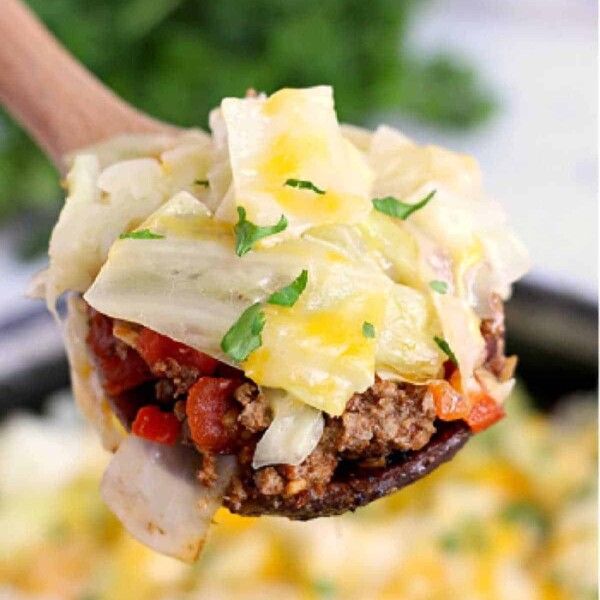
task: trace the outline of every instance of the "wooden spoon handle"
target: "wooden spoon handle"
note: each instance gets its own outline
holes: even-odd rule
[[[0,0],[0,100],[61,170],[64,166],[62,160],[64,155],[86,146],[118,134],[174,131],[171,127],[136,110],[116,96],[71,56],[52,36],[26,6],[18,0]]]

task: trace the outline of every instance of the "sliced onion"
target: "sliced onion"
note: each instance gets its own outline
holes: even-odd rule
[[[100,436],[103,445],[107,450],[114,451],[118,448],[123,436],[122,430],[119,426],[101,386],[97,373],[88,355],[86,340],[88,332],[88,321],[84,302],[78,296],[70,296],[68,302],[68,310],[67,317],[64,327],[63,336],[69,362],[71,382],[76,403],[80,411]]]
[[[466,300],[447,294],[443,295],[437,294],[434,300],[442,326],[444,339],[449,345],[457,360],[462,379],[463,389],[469,388],[475,369],[481,365],[485,356],[485,343],[480,331],[480,323],[473,311],[469,306]]]
[[[222,503],[222,498],[234,472],[237,462],[234,456],[222,456],[217,458],[217,482],[209,488],[201,484],[196,478],[196,474],[201,465],[201,456],[193,449],[181,445],[167,446],[131,435],[123,441],[104,474],[101,486],[101,495],[107,504],[134,538],[158,552],[190,563],[197,559],[205,540],[213,516]]]
[[[322,436],[324,423],[321,411],[313,408],[297,400],[282,390],[263,389],[274,415],[273,421],[257,445],[253,459],[253,468],[257,469],[268,465],[279,464],[286,464],[295,466],[301,464],[315,448]]]
[[[486,390],[489,395],[499,404],[503,404],[510,395],[515,385],[515,380],[514,378],[501,382],[490,372],[483,368],[479,368],[475,372],[477,378]]]

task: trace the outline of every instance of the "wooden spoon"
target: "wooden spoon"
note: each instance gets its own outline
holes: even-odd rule
[[[119,134],[134,133],[173,133],[176,129],[137,110],[118,97],[80,64],[58,43],[33,14],[20,0],[1,0],[0,15],[0,100],[12,115],[27,131],[61,171],[65,168],[63,157],[76,150]]]

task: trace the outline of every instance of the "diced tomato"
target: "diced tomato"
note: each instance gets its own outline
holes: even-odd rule
[[[451,372],[447,381],[439,381],[429,384],[428,388],[433,397],[438,417],[443,420],[448,421],[460,419],[465,420],[475,434],[484,430],[505,416],[504,410],[485,390],[481,385],[477,388],[475,383],[473,391],[470,386],[468,396],[463,393],[462,381],[460,371],[455,368]]]
[[[201,377],[189,390],[186,405],[186,411],[192,439],[200,450],[224,453],[235,451],[239,430],[237,419],[239,411],[233,398],[233,393],[241,383],[241,380],[227,378]]]
[[[108,395],[115,396],[135,387],[151,379],[152,375],[143,359],[132,349],[120,343],[112,334],[113,319],[95,311],[90,314],[89,330],[87,341],[95,356],[95,361],[103,387]]]
[[[443,363],[444,373],[444,379],[449,380],[450,376],[456,371],[457,371],[457,368],[455,364],[452,360],[448,359]]]
[[[505,412],[502,406],[497,403],[491,396],[482,391],[471,396],[473,406],[466,420],[473,432],[477,433],[486,429],[501,419],[505,416]]]
[[[449,383],[456,392],[463,395],[462,381],[459,369],[455,369],[451,374],[449,378]]]
[[[132,434],[158,443],[172,445],[176,442],[180,431],[181,425],[176,416],[172,413],[162,412],[157,406],[149,405],[140,409],[137,414],[132,426]]]
[[[88,343],[95,355],[103,357],[110,356],[114,354],[115,339],[113,335],[113,320],[110,318],[92,309],[90,311],[89,330],[87,338]]]
[[[197,368],[202,375],[212,375],[219,365],[219,361],[203,353],[163,335],[146,328],[144,328],[140,334],[136,346],[138,351],[146,361],[151,368],[158,362],[170,358],[174,359],[178,364]]]
[[[468,416],[470,407],[468,402],[462,394],[458,392],[447,381],[438,381],[429,385],[429,390],[432,394],[434,401],[438,417],[443,420],[448,421],[464,419]]]

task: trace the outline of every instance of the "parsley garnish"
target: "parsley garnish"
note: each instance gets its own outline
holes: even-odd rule
[[[447,553],[455,553],[459,551],[474,553],[484,551],[489,545],[489,540],[484,529],[480,521],[472,518],[466,518],[459,526],[458,530],[446,532],[439,540],[440,545],[443,551]]]
[[[441,549],[445,552],[450,554],[455,553],[460,549],[460,541],[458,535],[454,532],[448,532],[440,537],[439,541]]]
[[[434,280],[429,282],[429,284],[430,288],[437,292],[441,294],[445,294],[448,290],[448,286],[447,282],[439,280]]]
[[[328,579],[320,578],[313,582],[314,590],[318,596],[319,600],[332,600],[337,597],[337,590],[336,586],[334,582]]]
[[[299,276],[291,283],[283,288],[272,294],[266,301],[270,304],[290,307],[295,304],[306,287],[308,279],[308,274],[307,270],[303,270]]]
[[[399,219],[406,220],[410,215],[424,207],[432,199],[436,192],[436,189],[427,195],[423,200],[415,204],[407,204],[390,196],[379,199],[377,198],[372,200],[374,208],[380,212]]]
[[[243,312],[239,318],[226,333],[221,342],[221,349],[229,356],[237,362],[244,362],[252,352],[262,345],[261,333],[265,324],[265,315],[261,308],[261,303],[255,303]],[[295,304],[307,285],[308,275],[307,270],[303,270],[299,276],[290,284],[268,297],[267,302],[271,304],[290,307]]]
[[[129,239],[127,238],[136,239],[164,239],[165,235],[157,234],[152,232],[148,229],[142,229],[142,230],[125,233],[120,234],[119,239]]]
[[[207,180],[195,180],[194,183],[196,185],[202,186],[206,188],[210,187],[209,186],[209,181]]]
[[[434,340],[438,346],[448,357],[455,365],[458,369],[459,365],[457,359],[446,340],[437,336],[434,336]]]
[[[307,189],[312,191],[320,195],[325,194],[325,191],[318,188],[312,182],[304,180],[292,179],[287,179],[284,185],[300,189]]]
[[[254,244],[261,239],[278,233],[286,229],[288,224],[286,217],[282,215],[278,223],[274,226],[260,227],[246,219],[246,210],[242,207],[238,207],[237,210],[239,216],[239,220],[234,229],[236,237],[236,254],[240,257],[249,252]]]
[[[365,321],[362,326],[362,333],[365,338],[375,338],[375,328],[373,324]]]
[[[224,336],[221,342],[221,349],[234,360],[238,362],[242,362],[246,360],[250,354],[262,344],[261,333],[264,327],[265,321],[265,316],[261,309],[260,303],[256,303],[245,310]]]
[[[501,518],[506,522],[520,524],[530,524],[542,533],[548,532],[549,527],[549,523],[547,518],[544,514],[535,504],[524,501],[517,501],[506,506],[501,513]]]

